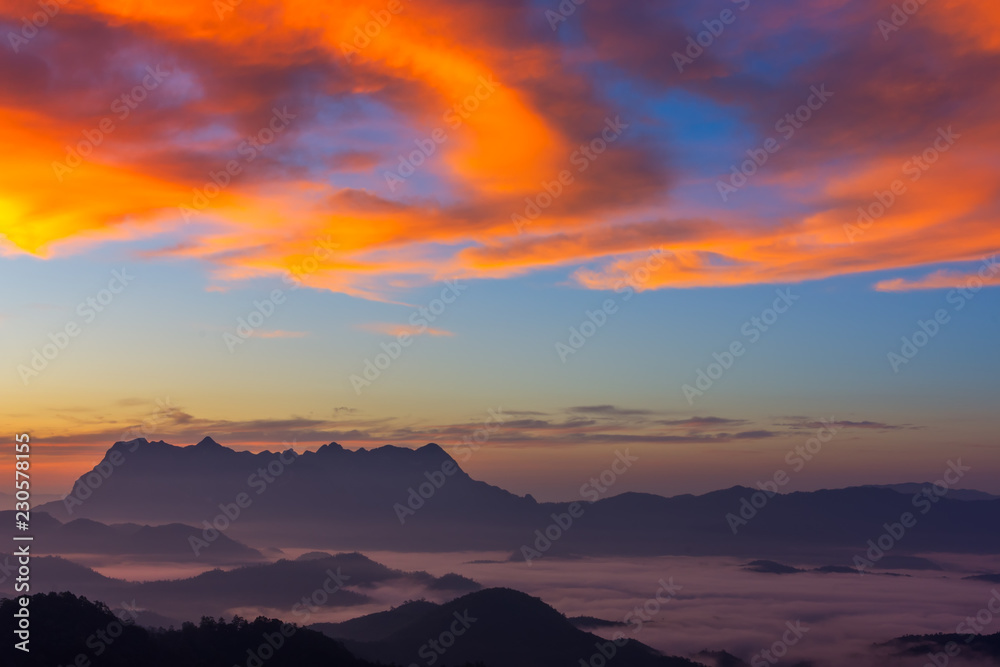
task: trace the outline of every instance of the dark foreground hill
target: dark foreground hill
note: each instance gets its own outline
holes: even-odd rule
[[[29,652],[18,650],[10,639],[14,634],[14,614],[18,607],[18,601],[7,599],[0,603],[0,631],[6,639],[0,649],[0,664],[30,667],[53,667],[57,665],[98,664],[102,667],[174,667],[180,665],[203,667],[231,667],[235,665],[254,665],[266,663],[270,667],[369,667],[370,663],[355,657],[339,643],[317,632],[283,624],[279,621],[259,618],[252,622],[238,618],[228,622],[206,618],[198,625],[187,623],[179,630],[152,631],[132,624],[126,613],[116,617],[105,605],[66,593],[33,595],[28,606],[31,618]]]
[[[697,667],[686,659],[666,657],[633,640],[616,645],[574,628],[565,617],[535,598],[507,589],[489,589],[432,609],[378,644],[355,643],[351,648],[314,630],[260,617],[251,622],[235,616],[230,622],[204,617],[200,624],[186,623],[179,629],[151,630],[134,625],[127,610],[115,616],[106,606],[68,593],[35,594],[28,605],[31,622],[30,652],[24,653],[7,640],[0,650],[2,664],[47,667],[58,665],[98,664],[102,667],[177,667],[230,667],[237,665],[280,667],[374,667],[374,661],[381,665],[433,664],[463,667],[572,667],[601,654],[615,656],[615,663],[632,667]],[[0,602],[0,632],[12,638],[18,601],[7,599]],[[453,641],[444,637],[450,631]]]
[[[406,602],[389,610],[374,613],[337,623],[316,623],[308,626],[335,639],[362,642],[379,642],[433,611],[439,609],[441,605],[421,599]],[[628,627],[627,623],[606,620],[588,616],[568,617],[569,624],[582,630],[604,629],[608,628],[615,629]]]
[[[381,641],[438,608],[441,605],[425,600],[408,601],[389,610],[366,615],[338,623],[316,623],[309,627],[335,639],[363,642],[372,642]]]
[[[443,605],[410,604],[380,615],[374,615],[333,627],[332,632],[371,637],[370,641],[346,640],[345,644],[353,653],[369,660],[402,664],[459,664],[467,662],[482,662],[493,667],[577,667],[581,664],[627,665],[631,667],[692,667],[698,664],[683,658],[665,656],[641,643],[623,636],[617,641],[604,639],[577,628],[563,615],[539,599],[511,589],[493,588],[469,594]]]

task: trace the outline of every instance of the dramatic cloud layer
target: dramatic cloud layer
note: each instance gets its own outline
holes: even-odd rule
[[[629,281],[639,289],[802,281],[852,273],[978,261],[1000,248],[997,214],[998,89],[988,84],[1000,63],[1000,8],[986,0],[924,4],[911,16],[895,12],[891,3],[834,0],[802,6],[788,1],[760,5],[749,0],[708,6],[584,4],[565,17],[542,5],[514,0],[478,5],[440,0],[412,4],[405,0],[312,3],[56,1],[45,14],[33,1],[0,3],[0,27],[6,43],[0,51],[0,137],[7,148],[0,160],[0,232],[6,236],[5,251],[57,256],[114,239],[155,238],[147,257],[200,257],[212,268],[213,288],[260,275],[290,275],[310,286],[378,300],[398,299],[409,287],[450,277],[499,278],[557,267],[585,287],[608,290]],[[885,291],[952,286],[961,275],[931,270],[925,279],[882,282]],[[725,10],[729,20],[711,41],[698,35]]]

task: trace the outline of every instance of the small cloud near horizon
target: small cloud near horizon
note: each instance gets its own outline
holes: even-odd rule
[[[453,332],[442,329],[427,327],[418,327],[414,325],[395,323],[372,322],[358,325],[357,324],[356,328],[367,332],[380,334],[388,336],[411,336],[426,335],[438,337],[441,336],[455,336]]]
[[[309,336],[309,332],[299,331],[274,330],[272,331],[258,331],[253,333],[257,337],[268,339],[287,338],[301,338]]]

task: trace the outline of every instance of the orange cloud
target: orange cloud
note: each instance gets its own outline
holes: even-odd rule
[[[358,328],[363,330],[388,336],[414,336],[419,335],[442,336],[453,336],[454,333],[446,330],[427,327],[418,327],[404,324],[384,323],[375,322],[359,325]]]
[[[1000,150],[999,91],[982,83],[997,72],[999,9],[984,0],[930,4],[886,41],[876,27],[884,9],[856,0],[815,3],[795,17],[758,6],[746,14],[747,29],[705,55],[690,78],[674,70],[670,54],[688,33],[680,16],[643,7],[587,7],[577,15],[586,48],[554,38],[536,6],[515,2],[472,6],[441,0],[412,4],[406,0],[225,3],[86,0],[66,4],[33,38],[0,54],[0,81],[9,92],[0,105],[0,233],[19,250],[45,258],[72,253],[100,242],[170,233],[184,238],[146,256],[199,258],[212,267],[210,289],[254,277],[295,275],[302,284],[370,299],[397,300],[410,287],[448,278],[501,278],[559,266],[587,289],[612,289],[626,279],[642,290],[799,281],[976,259],[999,247],[996,153]],[[730,202],[720,201],[701,161],[685,157],[670,129],[672,119],[630,107],[637,89],[657,100],[679,92],[726,111],[747,125],[747,144],[710,148],[737,161],[818,81],[836,95]],[[837,48],[819,49],[793,71],[769,60],[782,75],[764,79],[740,54],[776,59],[763,40],[798,30],[822,30]],[[907,166],[936,145],[938,129],[954,126],[960,138],[915,178]],[[0,18],[13,32],[38,6],[29,0],[4,0]],[[862,218],[897,179],[906,186],[883,213]],[[642,269],[656,247],[670,252],[654,271]],[[150,67],[170,74],[142,92]],[[606,127],[620,117],[623,131],[611,141]]]
[[[878,282],[875,287],[878,291],[891,292],[942,289],[969,289],[978,290],[985,286],[1000,286],[1000,267],[995,262],[995,256],[975,272],[964,272],[944,270],[937,271],[917,280],[909,280],[898,278]]]

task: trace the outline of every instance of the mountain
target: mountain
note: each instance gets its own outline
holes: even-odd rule
[[[858,570],[856,566],[836,565],[826,565],[809,569],[802,569],[773,561],[767,560],[755,560],[744,566],[743,570],[764,574],[775,574],[779,575],[796,574],[808,572],[816,572],[824,574],[845,574],[857,576]],[[933,570],[942,571],[942,567],[927,559],[910,556],[896,556],[886,555],[865,570]],[[911,576],[890,572],[873,572],[877,575],[892,576]]]
[[[857,488],[779,494],[769,497],[758,489],[735,487],[698,496],[686,495],[669,498],[643,493],[622,493],[586,506],[584,515],[553,542],[546,554],[623,555],[715,555],[778,559],[794,554],[801,561],[829,562],[830,557],[852,565],[854,556],[867,554],[869,540],[876,541],[908,513],[916,519],[900,540],[893,538],[890,550],[894,556],[925,552],[996,553],[1000,548],[1000,532],[980,530],[982,525],[1000,525],[1000,499],[971,503],[939,497],[932,501],[922,496],[907,496],[890,490]],[[754,508],[750,499],[766,501]],[[521,560],[524,551],[513,556]],[[550,520],[537,529],[554,523]]]
[[[18,499],[13,495],[0,491],[0,511],[14,510]],[[50,494],[32,493],[32,502],[38,504],[52,502],[59,500],[63,497],[57,494]]]
[[[284,625],[279,621],[260,618],[252,622],[237,618],[228,623],[205,617],[198,626],[189,623],[177,630],[152,632],[131,622],[127,615],[116,616],[104,605],[68,593],[31,595],[29,606],[31,625],[29,652],[25,653],[15,648],[15,641],[4,641],[0,651],[0,663],[28,667],[98,664],[102,667],[174,667],[178,664],[205,667],[230,667],[234,665],[265,664],[269,667],[374,667],[371,663],[355,658],[339,643],[311,630]],[[9,638],[14,636],[17,601],[8,599],[0,602],[0,631]]]
[[[213,531],[258,546],[414,551],[505,550],[517,561],[545,556],[720,555],[775,560],[792,556],[803,562],[829,563],[833,558],[849,565],[907,513],[917,522],[899,539],[892,538],[892,556],[929,552],[986,553],[1000,552],[1000,531],[981,531],[982,525],[1000,525],[1000,500],[961,501],[950,497],[907,495],[891,489],[866,487],[770,495],[758,489],[735,487],[702,495],[663,496],[628,492],[591,501],[540,503],[470,478],[442,448],[432,443],[416,450],[392,446],[349,451],[332,442],[313,452],[238,452],[207,439],[187,448],[143,440],[114,444],[105,458],[109,465],[113,454],[120,464],[73,514],[92,519],[154,523],[181,522],[200,526],[206,542]],[[63,503],[41,507],[59,517]]]
[[[386,611],[374,613],[339,623],[316,623],[309,627],[335,639],[369,642],[381,641],[440,606],[435,603],[423,600],[410,601]]]
[[[30,596],[31,635],[28,654],[16,649],[13,641],[5,641],[0,649],[1,664],[46,667],[75,664],[99,664],[103,667],[144,667],[262,665],[269,667],[375,667],[369,659],[358,655],[349,646],[312,630],[261,617],[251,622],[238,616],[229,621],[204,617],[199,624],[185,623],[180,629],[151,631],[132,622],[127,612],[114,615],[106,605],[67,593],[49,593]],[[379,662],[384,665],[438,664],[461,667],[577,667],[581,658],[588,662],[611,642],[573,628],[563,616],[537,599],[506,589],[492,589],[475,593],[433,610],[394,634],[383,644],[353,644],[355,648],[369,653],[398,654],[398,660]],[[666,657],[631,639],[615,649],[615,663],[635,667],[697,667],[697,663],[680,658]],[[432,662],[418,652],[456,624],[455,614],[467,619],[468,627],[449,648],[427,654],[436,656]],[[0,633],[14,637],[16,600],[0,600]]]
[[[117,590],[127,582],[110,578],[92,569],[58,556],[31,556],[32,588],[38,590],[72,590],[82,592]],[[15,579],[12,575],[16,570],[18,560],[15,555],[0,552],[0,594],[12,595],[15,591]]]
[[[933,483],[929,482],[920,483],[912,482],[887,485],[870,485],[861,488],[875,488],[892,490],[902,494],[911,496],[918,493],[927,488],[933,486]],[[955,500],[975,501],[984,500],[993,500],[1000,499],[1000,496],[972,489],[950,489],[948,492],[948,497]]]
[[[92,598],[112,600],[117,604],[135,602],[142,608],[152,610],[168,618],[193,619],[205,615],[221,615],[237,609],[264,608],[279,610],[286,620],[303,622],[319,609],[326,607],[350,607],[372,602],[367,592],[373,592],[380,586],[403,586],[425,591],[441,591],[456,595],[481,588],[477,583],[459,575],[437,578],[423,571],[407,572],[391,569],[358,553],[308,554],[295,560],[280,560],[274,563],[250,565],[225,571],[217,569],[184,579],[135,582],[109,578],[88,568],[59,557],[32,557],[33,589],[49,592],[69,590]],[[13,594],[13,579],[0,582],[0,593]],[[0,553],[0,562],[7,556],[13,563],[13,558]]]
[[[629,624],[619,621],[612,621],[589,616],[579,616],[575,617],[569,617],[568,620],[576,627],[580,629],[599,629],[608,628],[627,627]]]
[[[182,522],[209,528],[203,522],[223,527],[223,533],[248,542],[349,549],[403,548],[423,551],[433,544],[436,549],[489,549],[519,541],[526,527],[543,515],[535,502],[470,478],[438,445],[430,444],[415,450],[390,446],[352,451],[331,442],[314,452],[236,452],[207,438],[196,445],[184,447],[142,440],[116,443],[97,467],[120,464],[86,500],[73,507],[74,515],[95,520],[152,523]],[[46,504],[37,508],[61,519],[66,513],[63,502]],[[424,506],[405,515],[401,523],[396,506],[408,509],[408,501],[419,507],[418,500]],[[85,487],[86,474],[74,486],[74,491]],[[421,498],[416,490],[420,487],[429,498]]]
[[[386,611],[370,614],[339,623],[316,623],[309,627],[335,639],[365,642],[376,642],[381,641],[434,610],[438,609],[440,605],[424,600],[410,601]],[[566,618],[571,625],[582,630],[627,627],[627,623],[606,620],[588,616]]]
[[[926,660],[934,655],[932,664],[947,664],[950,657],[960,654],[964,660],[973,661],[977,664],[1000,664],[1000,632],[990,635],[973,634],[968,634],[946,634],[908,635],[897,638],[880,646],[893,652],[894,657],[912,657]],[[972,664],[966,662],[960,664]]]
[[[193,552],[188,540],[189,536],[200,532],[197,528],[176,523],[153,526],[132,523],[107,525],[93,520],[80,518],[64,523],[45,512],[36,510],[31,513],[31,534],[40,542],[44,542],[46,554],[97,554],[109,556],[123,556],[133,559],[168,561],[189,561]],[[262,553],[220,534],[203,559],[218,563],[242,563],[265,560]],[[0,512],[0,525],[9,531],[5,537],[6,542],[16,533],[14,511]]]
[[[725,651],[714,651],[704,650],[693,656],[713,667],[751,667],[748,663]]]
[[[804,570],[773,561],[767,560],[756,560],[747,564],[744,569],[753,572],[771,574],[791,574],[805,572]]]
[[[683,658],[668,657],[634,640],[624,638],[617,644],[576,628],[565,616],[538,599],[512,589],[492,588],[469,594],[445,604],[427,608],[409,609],[381,618],[397,628],[370,641],[345,641],[345,646],[358,656],[369,660],[402,664],[442,662],[449,665],[465,662],[481,662],[492,667],[577,667],[581,664],[618,664],[633,667],[690,667],[698,664]],[[408,623],[400,623],[403,616],[414,616]],[[604,659],[591,661],[595,655]]]

